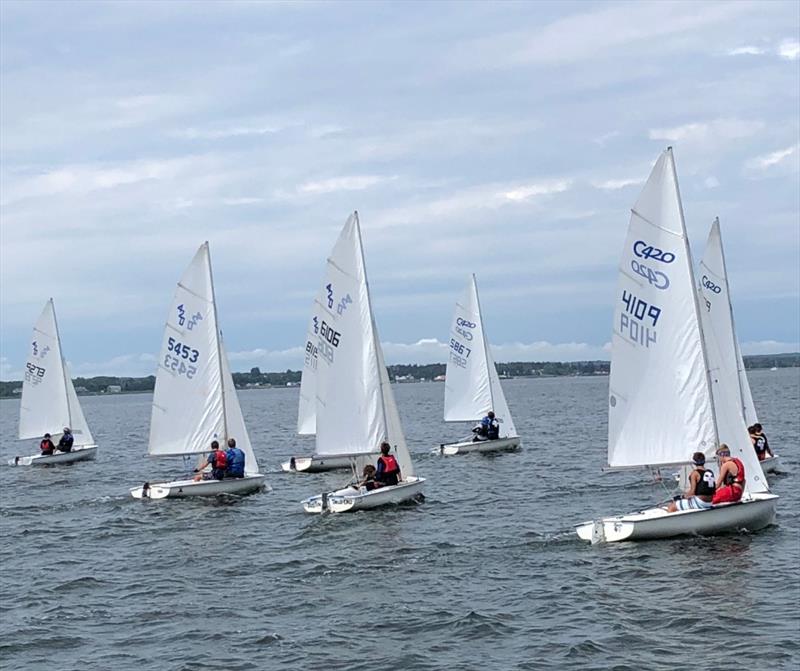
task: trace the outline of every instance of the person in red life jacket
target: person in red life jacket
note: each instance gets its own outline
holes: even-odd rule
[[[363,479],[356,483],[355,487],[358,489],[362,487],[369,491],[376,489],[384,485],[375,479],[376,475],[376,469],[374,465],[369,464],[364,466],[362,474]]]
[[[730,449],[726,444],[722,443],[716,452],[721,465],[719,475],[716,484],[716,491],[712,499],[712,504],[735,502],[740,500],[744,491],[745,479],[745,469],[741,460],[736,457],[731,457]]]
[[[55,450],[55,446],[51,439],[51,434],[45,433],[43,438],[40,443],[41,456],[52,455]]]
[[[675,512],[679,510],[708,509],[712,507],[712,499],[716,489],[714,472],[704,468],[705,462],[705,455],[701,452],[694,452],[692,460],[695,467],[689,476],[687,489],[682,498],[670,502],[667,507],[667,512]]]
[[[225,451],[220,449],[218,441],[213,440],[211,444],[212,451],[207,456],[204,461],[195,471],[197,474],[194,478],[195,482],[204,479],[224,480],[225,472],[227,465],[227,457]],[[207,466],[211,466],[211,472],[204,475],[203,471]]]
[[[759,422],[748,428],[748,429],[753,446],[759,460],[760,461],[764,461],[768,456],[773,457],[774,455],[769,446],[767,438]]]
[[[383,486],[393,486],[398,484],[401,480],[401,475],[399,465],[395,456],[389,454],[391,448],[389,442],[382,442],[380,447],[381,455],[378,459],[375,477],[375,480]]]

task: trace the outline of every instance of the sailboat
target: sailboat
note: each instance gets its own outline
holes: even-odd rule
[[[301,379],[298,409],[297,434],[303,436],[312,436],[316,434],[317,415],[316,396],[319,349],[318,345],[320,326],[325,317],[325,312],[321,307],[327,300],[328,290],[323,286],[323,291],[315,300],[312,306],[312,313],[308,328],[304,350],[304,362]],[[280,465],[284,472],[310,473],[337,470],[351,470],[354,458],[363,456],[359,454],[316,454],[301,456],[295,455]]]
[[[344,512],[377,507],[419,498],[425,480],[417,476],[406,443],[383,355],[373,314],[367,278],[358,213],[354,212],[348,219],[327,262],[326,273],[316,306],[319,321],[312,344],[317,348],[315,386],[315,431],[317,456],[349,454],[351,467],[358,471],[371,460],[376,447],[385,441],[390,444],[401,471],[400,484],[371,490],[349,486],[339,490],[310,497],[301,502],[307,513]]]
[[[260,474],[242,414],[219,328],[209,247],[206,241],[199,249],[178,283],[168,316],[161,348],[152,404],[148,454],[154,457],[201,457],[210,452],[210,442],[216,439],[224,450],[228,439],[233,437],[245,456],[245,477],[195,481],[189,478],[153,483],[147,482],[129,491],[134,498],[160,499],[164,498],[248,493],[263,488],[264,475]]]
[[[701,279],[698,288],[702,300],[700,308],[704,335],[713,334],[718,342],[721,359],[718,366],[712,369],[712,374],[725,376],[724,383],[736,391],[738,403],[745,425],[749,427],[758,422],[751,392],[736,332],[719,218],[716,218],[710,229],[705,252],[700,264]],[[776,454],[759,463],[764,472],[774,472],[779,465],[779,458]]]
[[[499,438],[490,440],[473,440],[472,436],[455,443],[439,444],[440,453],[444,455],[512,450],[520,447],[520,442],[498,376],[496,368],[485,333],[475,275],[471,274],[464,296],[457,302],[451,326],[445,388],[444,417],[445,422],[462,422],[479,420],[492,410],[500,426]]]
[[[717,534],[745,529],[753,531],[773,523],[777,495],[771,494],[745,428],[736,391],[720,377],[713,379],[710,373],[713,361],[719,361],[719,343],[716,333],[704,338],[696,286],[672,151],[669,147],[658,159],[633,209],[620,267],[612,342],[612,359],[609,390],[608,464],[612,470],[686,464],[694,451],[710,453],[723,441],[745,466],[746,482],[742,499],[737,503],[719,504],[707,509],[668,513],[661,507],[584,522],[575,528],[579,537],[592,543],[661,538],[687,534]]]
[[[34,327],[30,352],[26,365],[23,382],[18,435],[20,440],[42,439],[45,433],[50,433],[53,442],[57,444],[64,428],[70,428],[75,438],[70,452],[57,451],[50,455],[17,456],[9,461],[9,465],[34,466],[61,464],[96,459],[97,448],[82,411],[62,350],[53,299],[50,297]]]

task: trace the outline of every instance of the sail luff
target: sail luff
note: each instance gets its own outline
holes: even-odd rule
[[[204,241],[205,253],[205,257],[211,291],[211,296],[213,320],[213,330],[216,343],[216,348],[218,365],[222,377],[223,365],[223,359],[217,307],[216,300],[212,266],[210,254],[210,249],[208,241]],[[223,427],[223,435],[226,439],[229,437],[228,432],[225,385],[224,382],[220,385],[221,395]]]

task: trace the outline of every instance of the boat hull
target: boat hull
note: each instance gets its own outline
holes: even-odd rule
[[[425,478],[411,477],[395,486],[383,487],[372,491],[360,490],[351,487],[333,492],[311,497],[301,502],[306,513],[317,514],[325,512],[340,513],[375,508],[382,506],[402,503],[417,498],[422,492]]]
[[[712,509],[681,511],[668,514],[664,508],[652,508],[635,513],[586,522],[576,527],[576,533],[583,540],[594,543],[660,539],[686,535],[714,535],[737,532],[742,530],[755,531],[774,523],[776,495],[767,493],[751,494],[747,499],[736,503],[715,505]]]
[[[765,458],[764,460],[759,462],[762,469],[764,473],[774,473],[779,472],[780,468],[780,456],[775,454],[774,456]]]
[[[439,448],[440,454],[447,456],[477,452],[483,453],[505,451],[512,451],[518,449],[521,443],[519,437],[505,437],[494,440],[476,441],[467,441],[449,444],[440,444]]]
[[[243,478],[229,478],[221,480],[203,480],[199,481],[187,480],[180,480],[158,483],[150,483],[130,489],[131,497],[138,499],[152,499],[181,498],[199,496],[215,496],[223,494],[235,494],[239,495],[259,491],[264,485],[265,475],[258,474],[256,475],[247,475]]]
[[[371,455],[376,459],[380,453],[376,452],[368,455],[363,453],[357,454],[328,455],[294,456],[289,460],[281,464],[281,468],[285,472],[310,473],[322,472],[336,470],[351,470],[353,459]]]
[[[74,447],[70,452],[57,452],[51,455],[41,455],[17,456],[7,462],[12,466],[47,466],[67,464],[81,461],[94,460],[96,457],[98,447],[95,443],[91,445],[79,446]]]

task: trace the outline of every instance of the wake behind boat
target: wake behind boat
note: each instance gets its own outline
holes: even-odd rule
[[[713,453],[723,441],[745,469],[741,501],[669,513],[662,507],[584,522],[575,528],[579,537],[592,543],[661,538],[687,534],[716,534],[759,529],[773,523],[777,496],[771,494],[751,444],[741,412],[738,381],[729,379],[738,376],[732,341],[715,330],[704,330],[672,152],[670,147],[659,158],[632,212],[619,274],[618,301],[615,308],[609,393],[608,464],[614,470],[685,463],[692,452]]]
[[[447,423],[483,420],[482,425],[473,430],[473,437],[448,444],[440,444],[439,450],[442,455],[451,455],[479,452],[507,451],[517,449],[520,443],[499,379],[496,368],[485,333],[475,275],[472,274],[462,299],[457,302],[451,326],[445,386],[444,419]]]
[[[39,438],[43,443],[47,434],[53,448],[58,444],[63,446],[63,450],[51,449],[44,453],[13,457],[7,464],[14,466],[35,466],[56,465],[96,459],[97,448],[85,418],[63,355],[53,300],[52,297],[46,304],[34,327],[30,353],[26,364],[20,408],[19,429],[19,440]],[[64,435],[63,428],[69,428],[73,440],[60,440]]]
[[[129,491],[134,498],[154,499],[225,494],[242,494],[260,490],[264,484],[264,475],[260,474],[242,414],[219,329],[209,248],[207,241],[200,248],[178,284],[168,316],[160,353],[152,406],[148,454],[157,457],[197,457],[209,452],[211,440],[217,440],[223,448],[230,437],[245,456],[243,476],[196,480],[187,478],[164,482],[146,483]]]
[[[301,502],[306,513],[346,512],[405,502],[419,497],[425,480],[417,476],[406,444],[375,324],[369,292],[358,215],[356,211],[348,219],[328,259],[323,288],[317,299],[310,342],[316,349],[314,383],[314,423],[317,455],[349,455],[350,465],[356,471],[369,463],[377,446],[385,441],[393,452],[386,460],[399,466],[400,480],[397,485],[348,487],[307,498]]]

